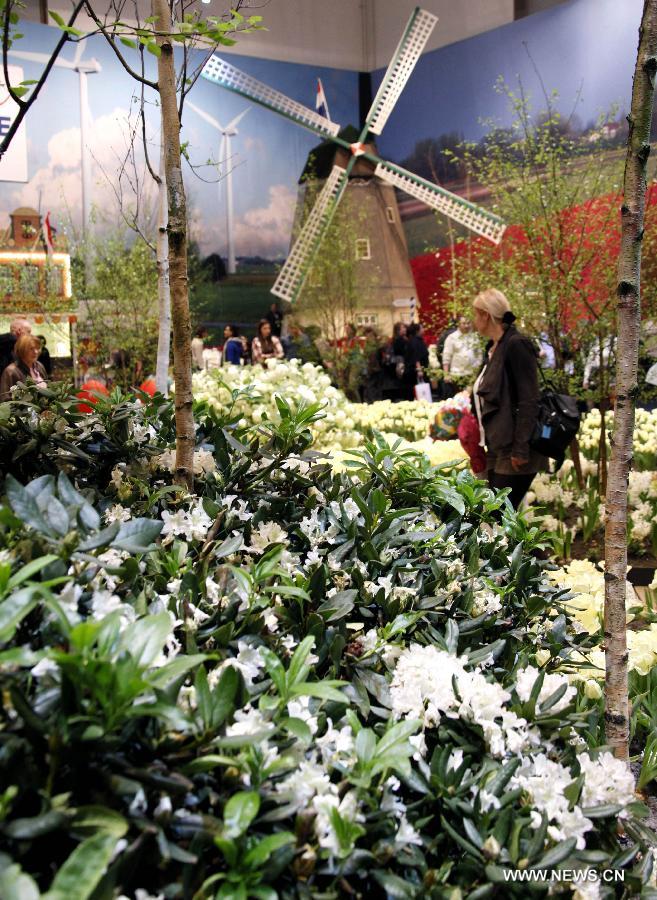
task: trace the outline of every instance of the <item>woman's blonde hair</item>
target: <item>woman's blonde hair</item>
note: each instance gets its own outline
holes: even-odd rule
[[[37,349],[41,350],[41,343],[39,339],[29,334],[24,334],[17,338],[14,347],[14,355],[24,363],[27,363],[26,356],[28,351],[32,349]]]
[[[473,302],[473,308],[481,310],[488,313],[494,320],[501,323],[506,312],[512,311],[509,302],[504,293],[497,289],[493,288],[489,288],[479,293]]]

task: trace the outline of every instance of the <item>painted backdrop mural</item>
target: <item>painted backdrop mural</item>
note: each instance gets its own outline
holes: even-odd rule
[[[244,110],[249,109],[237,126],[238,134],[231,139],[236,253],[240,256],[258,256],[276,260],[288,252],[298,181],[310,149],[318,142],[315,135],[200,78],[190,95],[191,102],[225,127]],[[51,211],[51,218],[61,227],[79,228],[81,222],[80,125],[77,72],[55,67],[27,122],[28,156],[28,181],[24,184],[0,181],[0,211],[5,227],[12,209],[24,205]],[[83,60],[97,59],[102,70],[88,76],[91,126],[88,143],[92,159],[92,200],[97,232],[116,222],[116,183],[137,118],[136,85],[124,71],[103,39],[94,37],[84,41]],[[193,234],[203,254],[226,253],[224,196],[218,166],[221,134],[189,105],[183,115],[183,141],[188,143],[189,163],[186,178],[193,218]],[[358,78],[356,73],[230,55],[231,63],[308,106],[314,105],[316,78],[322,77],[334,119],[347,123],[357,120]],[[55,29],[29,24],[15,49],[39,54],[48,52],[58,38]],[[159,155],[159,125],[153,92],[147,104],[149,153],[156,168]],[[20,59],[25,79],[36,78],[44,66],[38,62]],[[138,138],[135,149],[138,168],[143,165],[143,153]],[[72,60],[75,52],[71,46],[63,57]],[[129,190],[124,191],[126,203],[134,202]],[[153,189],[146,180],[147,193]]]
[[[503,125],[509,123],[508,103],[493,89],[500,75],[514,86],[518,77],[541,106],[539,74],[548,90],[557,89],[564,111],[570,112],[577,93],[576,121],[583,134],[592,127],[599,112],[617,102],[619,124],[628,105],[642,0],[572,0],[562,6],[424,55],[418,64],[378,143],[381,154],[427,177],[424,148],[427,141],[448,146],[461,139],[479,141],[485,133],[484,119],[495,118]],[[288,250],[299,176],[317,137],[281,118],[201,79],[189,97],[194,105],[225,125],[248,108],[232,141],[236,256],[280,259]],[[50,210],[58,226],[78,229],[81,221],[80,128],[77,73],[56,67],[27,123],[28,179],[27,183],[0,183],[0,212],[6,225],[8,212],[22,204]],[[137,114],[135,86],[100,37],[85,41],[83,59],[97,58],[102,70],[88,77],[91,124],[89,143],[93,159],[92,200],[99,233],[116,221],[115,182]],[[190,161],[186,179],[193,216],[193,232],[203,254],[226,253],[224,197],[217,167],[221,135],[190,106],[184,112],[183,139],[188,142]],[[230,62],[308,106],[313,106],[316,78],[322,78],[333,119],[345,125],[358,120],[358,73],[262,60],[230,54]],[[29,24],[16,49],[37,53],[47,52],[58,37],[55,29]],[[430,230],[409,230],[411,254],[420,253],[441,238]],[[148,98],[150,152],[156,165],[158,156],[158,119],[153,97]],[[37,77],[42,65],[18,58],[26,79]],[[464,185],[449,184],[449,172],[443,171],[440,178],[457,191]],[[375,89],[384,71],[373,73]],[[66,50],[65,58],[73,59],[74,47]]]

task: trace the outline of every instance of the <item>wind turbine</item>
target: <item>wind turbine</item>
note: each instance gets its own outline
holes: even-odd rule
[[[233,167],[231,163],[231,154],[230,150],[231,138],[238,134],[236,126],[250,109],[248,108],[235,117],[225,128],[212,116],[188,100],[187,104],[204,120],[221,133],[222,137],[220,144],[219,156],[222,172],[225,176],[226,190],[226,222],[227,244],[227,273],[235,274],[236,266],[233,227],[233,206],[232,175]],[[219,181],[219,195],[221,198],[221,187],[222,181]]]
[[[89,232],[88,225],[91,212],[91,168],[88,142],[91,129],[91,117],[89,108],[87,75],[101,72],[101,65],[96,59],[82,60],[83,44],[78,42],[73,60],[71,61],[58,57],[53,65],[77,72],[79,80],[80,127],[81,161],[82,235],[84,240],[85,254],[85,272],[88,282],[91,272],[91,258],[88,240]],[[11,49],[8,54],[19,59],[45,65],[51,60],[47,54],[37,52],[16,50]]]
[[[347,167],[334,166],[280,272],[272,290],[276,297],[292,302],[299,296],[358,158],[362,157],[374,165],[374,174],[473,231],[498,244],[506,227],[499,217],[446,190],[378,157],[366,145],[368,134],[380,134],[416,64],[437,21],[437,17],[418,7],[413,11],[375,97],[358,140],[351,144],[339,136],[340,126],[229,64],[217,56],[210,57],[201,74],[204,78],[265,107],[330,140],[351,153]]]

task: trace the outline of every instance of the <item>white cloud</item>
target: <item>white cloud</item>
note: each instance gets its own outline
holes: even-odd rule
[[[296,193],[287,186],[280,184],[269,187],[269,204],[265,207],[250,209],[234,221],[234,234],[236,255],[259,255],[269,259],[287,255],[294,217],[296,201]],[[197,238],[204,254],[215,252],[226,255],[225,208],[223,200],[210,225],[198,209],[194,209],[193,222],[193,236]]]
[[[73,127],[55,133],[48,142],[48,162],[34,173],[28,183],[18,186],[9,192],[6,202],[9,210],[24,205],[37,207],[41,191],[41,210],[50,210],[58,227],[70,219],[75,228],[80,227],[82,195],[80,129]],[[130,121],[128,110],[117,106],[112,112],[93,120],[88,142],[91,170],[91,201],[100,221],[97,227],[103,229],[102,220],[114,224],[117,220],[117,206],[114,193],[107,179],[117,180],[120,159],[124,156],[129,143]],[[143,169],[143,149],[138,135],[136,141],[136,156],[138,166]],[[153,155],[156,161],[158,152],[156,147]]]

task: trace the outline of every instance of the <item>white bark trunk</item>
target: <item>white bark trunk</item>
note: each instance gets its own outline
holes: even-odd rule
[[[162,137],[159,174],[160,180],[158,192],[158,229],[156,250],[157,254],[159,330],[156,369],[156,389],[167,397],[168,391],[168,378],[170,358],[171,336],[171,309],[170,294],[167,227],[168,223],[168,210],[164,158],[164,141]]]

